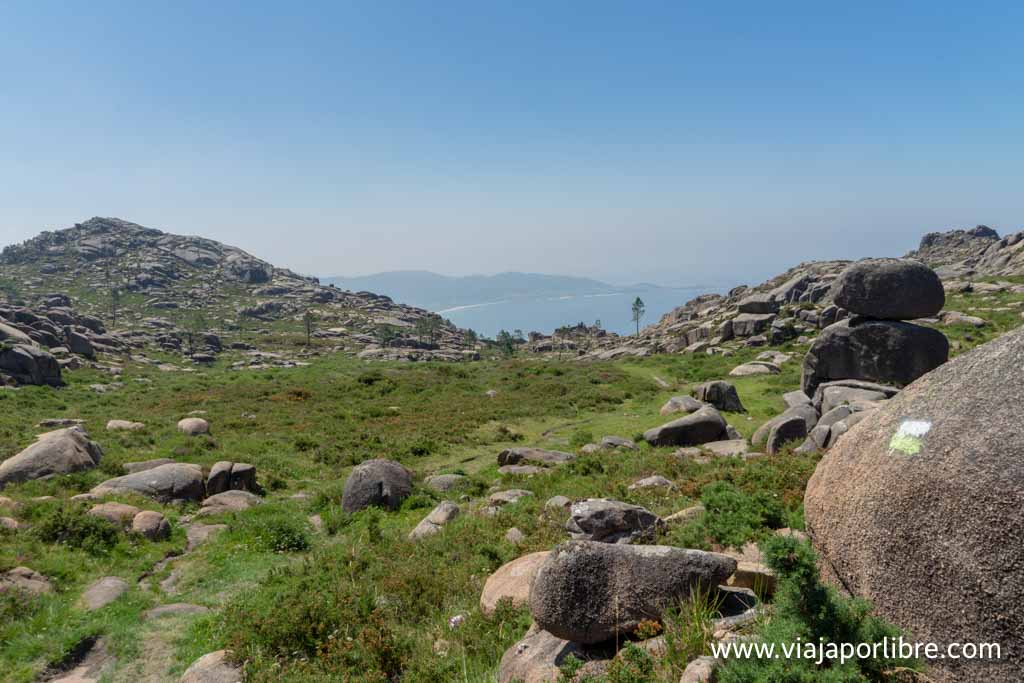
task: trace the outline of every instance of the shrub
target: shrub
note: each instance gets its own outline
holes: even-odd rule
[[[843,598],[834,589],[821,583],[817,568],[817,558],[809,544],[789,537],[773,537],[761,545],[766,562],[776,573],[778,581],[773,616],[759,630],[759,638],[766,643],[793,643],[797,641],[842,644],[874,643],[899,636],[899,630],[871,614],[871,605],[864,600]],[[821,681],[840,682],[893,680],[891,672],[895,669],[918,670],[918,662],[896,659],[853,659],[842,663],[825,660],[821,668],[811,658],[765,659],[730,659],[717,673],[716,680],[722,683],[767,683],[777,681]]]
[[[765,528],[776,528],[782,526],[785,512],[780,502],[766,491],[760,491],[750,494],[745,493],[728,482],[720,481],[707,485],[702,491],[702,502],[706,510],[704,517],[705,528],[709,536],[723,544],[737,547],[748,541],[764,534]]]
[[[43,514],[37,522],[33,530],[39,540],[49,543],[57,543],[80,549],[95,555],[105,554],[119,542],[119,528],[109,520],[86,514],[81,507],[58,506]]]

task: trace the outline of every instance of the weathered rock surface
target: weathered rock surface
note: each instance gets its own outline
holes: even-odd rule
[[[570,509],[570,518],[565,526],[573,539],[616,544],[627,543],[650,535],[663,523],[658,516],[643,507],[609,499],[589,499],[573,504]]]
[[[140,511],[132,520],[132,531],[139,534],[152,541],[164,540],[170,536],[171,529],[168,521],[163,514],[156,511]]]
[[[164,502],[198,501],[204,499],[205,489],[202,471],[198,465],[174,463],[159,466],[106,481],[94,488],[92,492],[97,495],[120,492],[134,492]]]
[[[132,524],[134,518],[141,512],[139,508],[131,505],[115,502],[108,502],[94,505],[87,513],[87,514],[107,520],[121,527],[126,527]]]
[[[663,416],[676,413],[693,413],[705,406],[703,403],[689,396],[674,396],[667,401],[660,409],[660,414]]]
[[[220,650],[202,656],[188,667],[180,679],[178,683],[242,683],[243,677],[241,669],[231,663],[227,651]]]
[[[38,436],[36,442],[16,455],[0,463],[0,488],[7,484],[32,480],[40,478],[92,469],[98,465],[102,456],[102,451],[97,443],[89,440],[88,434],[80,427],[71,427],[45,433]]]
[[[442,501],[410,532],[409,539],[414,541],[440,532],[442,527],[457,517],[460,511],[457,505],[449,501]]]
[[[584,658],[583,648],[579,645],[557,637],[533,625],[524,637],[506,651],[501,660],[498,673],[498,683],[551,683],[559,679],[561,667],[567,663],[570,656]]]
[[[733,412],[741,412],[745,411],[734,385],[726,381],[719,380],[702,383],[694,389],[694,397],[699,401],[710,404],[720,411]]]
[[[209,433],[209,423],[204,419],[196,417],[183,418],[178,422],[177,427],[179,431],[189,436],[196,436]]]
[[[556,547],[538,571],[530,596],[530,610],[538,626],[554,635],[576,643],[591,644],[631,634],[643,620],[659,621],[663,610],[670,605],[687,598],[697,586],[710,589],[726,581],[735,571],[736,561],[724,555],[664,546],[627,546],[585,541],[569,541]]]
[[[678,419],[661,426],[649,430],[644,433],[644,439],[653,446],[694,446],[721,439],[726,430],[727,425],[724,419],[714,407],[706,406],[686,417]]]
[[[109,420],[106,425],[106,429],[109,431],[138,431],[144,429],[145,427],[144,423],[124,420]]]
[[[424,482],[427,487],[440,493],[446,493],[466,484],[469,480],[466,476],[457,474],[441,474],[427,477]]]
[[[527,554],[505,564],[492,574],[485,583],[480,600],[480,610],[487,616],[495,612],[501,600],[509,600],[513,607],[520,607],[528,603],[530,591],[538,569],[548,557],[550,551],[541,551]]]
[[[63,384],[61,368],[57,360],[52,354],[33,345],[26,344],[0,345],[0,375],[8,375],[20,384],[58,386]]]
[[[855,314],[883,320],[909,320],[934,316],[942,309],[945,301],[945,293],[939,277],[932,269],[920,262],[908,259],[867,259],[855,263],[841,273],[834,283],[831,294],[835,304]]]
[[[239,490],[228,490],[208,497],[203,500],[201,509],[197,512],[195,516],[204,516],[243,511],[262,503],[261,499],[256,495],[247,491]]]
[[[346,481],[343,492],[342,507],[347,512],[354,512],[370,507],[382,507],[389,510],[396,510],[405,498],[409,496],[412,490],[412,479],[410,473],[399,463],[384,459],[373,459],[362,463],[354,468]]]
[[[974,350],[929,373],[872,412],[826,453],[809,483],[805,498],[807,525],[827,578],[856,595],[871,600],[879,613],[923,642],[1000,642],[1003,648],[1001,660],[932,660],[933,676],[946,681],[1018,681],[1020,659],[1024,654],[1024,573],[1024,506],[1024,369],[1024,329],[1019,329]]]
[[[844,320],[823,330],[805,356],[803,368],[802,389],[808,395],[813,395],[819,384],[833,380],[856,379],[905,386],[948,360],[949,346],[947,338],[937,330],[903,322],[862,319],[858,321]]]
[[[128,590],[128,583],[119,577],[104,577],[91,584],[83,593],[80,599],[80,603],[85,610],[92,611],[101,609],[115,601]]]
[[[769,455],[774,455],[780,452],[785,445],[792,442],[802,442],[808,434],[806,421],[798,416],[791,416],[780,421],[772,427],[765,445],[766,450]]]
[[[28,567],[16,567],[0,574],[0,594],[10,591],[18,592],[29,595],[40,595],[52,592],[53,587],[49,579]]]
[[[529,463],[545,465],[557,465],[574,460],[576,456],[570,453],[527,447],[515,447],[500,452],[497,457],[498,464],[502,466]]]

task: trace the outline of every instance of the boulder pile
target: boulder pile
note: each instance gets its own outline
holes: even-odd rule
[[[905,386],[948,360],[949,342],[941,332],[904,321],[936,316],[944,305],[945,297],[943,286],[936,273],[922,263],[905,259],[869,259],[855,263],[840,274],[832,288],[833,301],[852,315],[824,329],[805,356],[801,389],[811,398],[823,383],[846,379],[864,380],[888,385]]]

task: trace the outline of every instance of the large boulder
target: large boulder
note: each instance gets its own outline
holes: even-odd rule
[[[362,463],[354,468],[345,483],[343,492],[342,507],[347,512],[354,512],[374,506],[395,510],[412,491],[412,479],[410,473],[399,463],[384,459],[373,459]]]
[[[105,481],[93,489],[92,493],[99,495],[114,493],[137,493],[165,503],[203,500],[205,493],[205,488],[202,470],[198,465],[178,463],[164,465]]]
[[[34,344],[33,340],[25,333],[20,330],[0,321],[0,342],[5,342],[9,344],[19,344],[31,346]]]
[[[531,613],[539,627],[558,637],[577,643],[591,644],[628,636],[645,620],[660,621],[664,609],[688,598],[694,589],[711,590],[728,579],[736,569],[736,561],[724,555],[665,546],[629,546],[581,541],[569,541],[556,547],[538,571],[530,596]]]
[[[493,615],[502,600],[508,600],[512,607],[521,607],[528,603],[531,588],[537,572],[549,555],[549,551],[539,551],[522,556],[502,566],[489,577],[485,583],[480,599],[480,609],[484,615]]]
[[[20,482],[91,469],[98,465],[103,454],[99,445],[89,439],[88,434],[80,427],[76,426],[44,433],[38,436],[36,442],[16,455],[0,463],[0,488],[9,483]]]
[[[741,412],[745,411],[734,385],[724,380],[717,380],[703,383],[694,388],[693,393],[697,400],[710,404],[719,410],[729,412]]]
[[[28,344],[0,344],[0,374],[8,375],[21,384],[57,386],[63,385],[60,366],[55,357],[50,353]]]
[[[727,429],[727,423],[715,408],[711,406],[706,406],[687,416],[646,431],[643,436],[646,441],[653,446],[695,446],[722,439]]]
[[[866,416],[822,458],[804,496],[807,526],[827,578],[854,594],[872,601],[877,611],[922,642],[1001,643],[1002,659],[933,659],[931,677],[946,681],[1019,681],[1024,646],[1024,532],[1024,365],[1024,329],[1019,329],[974,350],[924,376]]]
[[[831,292],[834,303],[852,313],[877,319],[896,320],[908,320],[935,316],[943,307],[945,300],[944,288],[938,276],[931,268],[917,261],[906,259],[867,259],[855,263],[842,272],[833,284]]]
[[[663,524],[659,517],[645,508],[620,501],[605,499],[589,499],[572,504],[566,527],[573,539],[614,543],[627,543],[653,534]]]
[[[820,383],[842,379],[857,379],[904,386],[948,360],[949,346],[947,338],[937,330],[904,322],[862,319],[848,320],[829,325],[817,338],[805,357],[803,367],[802,388],[805,394],[812,396]]]

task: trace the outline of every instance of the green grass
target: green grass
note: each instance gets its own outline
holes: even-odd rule
[[[655,542],[707,550],[767,540],[775,526],[802,527],[803,490],[820,456],[788,452],[747,461],[729,458],[703,464],[673,456],[674,449],[648,447],[589,455],[531,478],[501,476],[495,455],[513,444],[572,450],[609,434],[631,438],[667,420],[658,413],[664,401],[755,357],[762,349],[741,349],[731,357],[676,354],[598,364],[522,357],[468,364],[366,364],[338,355],[316,357],[309,368],[231,371],[232,356],[194,372],[162,372],[149,365],[126,364],[121,387],[99,395],[89,385],[115,381],[96,369],[67,373],[68,385],[60,390],[32,387],[0,392],[0,455],[10,456],[34,441],[40,419],[79,418],[105,453],[97,470],[7,487],[3,492],[24,506],[14,515],[31,528],[0,536],[0,571],[24,564],[51,578],[57,592],[27,605],[5,599],[0,608],[0,681],[30,681],[88,636],[106,635],[120,661],[112,681],[130,681],[153,654],[146,647],[163,625],[141,623],[141,612],[162,602],[189,602],[210,607],[213,613],[166,621],[170,681],[200,654],[230,646],[255,681],[492,681],[501,655],[530,625],[527,610],[503,610],[494,618],[483,617],[477,606],[484,581],[495,568],[529,551],[544,550],[565,539],[565,513],[543,507],[549,496],[614,498],[641,505],[664,517],[702,501],[708,512],[687,526],[666,528]],[[123,463],[162,457],[209,466],[221,459],[255,464],[266,501],[253,510],[202,520],[228,524],[226,532],[137,585],[159,560],[185,547],[181,518],[196,509],[161,505],[138,497],[118,496],[114,499],[166,514],[174,530],[170,540],[154,544],[83,518],[86,507],[66,500],[123,471]],[[398,511],[345,514],[340,509],[342,485],[353,464],[375,457],[398,459],[414,472],[415,492]],[[747,411],[725,415],[745,437],[784,408],[781,395],[799,385],[801,346],[786,345],[794,355],[778,375],[732,378]],[[941,327],[963,349],[1019,324],[1018,295],[952,296],[947,307],[985,318],[992,324],[977,331]],[[467,486],[451,495],[463,513],[436,535],[411,544],[406,535],[442,498],[422,485],[423,477],[440,473],[468,474]],[[624,680],[678,680],[681,661],[704,647],[699,618],[682,612],[664,628],[675,631],[679,650],[671,676],[658,668],[650,675],[641,656],[625,657],[616,676]],[[123,599],[94,614],[75,605],[88,583],[107,575],[122,576],[133,587]],[[528,489],[534,494],[490,517],[477,512],[491,487]],[[211,423],[211,435],[192,439],[176,432],[176,421],[198,409]],[[629,490],[629,484],[655,473],[673,480],[673,490]],[[147,425],[141,432],[105,432],[107,419],[139,420]],[[156,587],[174,570],[178,594],[164,596]],[[526,536],[518,547],[504,538],[513,525]],[[307,519],[319,513],[325,529],[316,533]],[[465,620],[454,630],[448,620],[458,615]],[[661,389],[655,375],[671,385]]]

